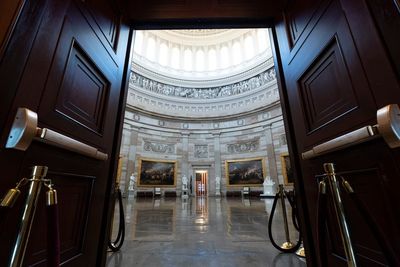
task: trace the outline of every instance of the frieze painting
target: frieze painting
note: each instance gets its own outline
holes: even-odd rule
[[[140,159],[139,164],[139,186],[174,186],[176,178],[176,161],[153,160],[147,159]]]
[[[265,163],[263,158],[252,158],[254,159],[232,160],[227,160],[225,164],[226,174],[228,181],[228,185],[233,186],[245,186],[258,185],[262,185],[266,172],[265,167]]]
[[[282,154],[281,156],[282,172],[284,183],[284,185],[293,185],[294,181],[293,172],[291,167],[290,158],[288,154]]]

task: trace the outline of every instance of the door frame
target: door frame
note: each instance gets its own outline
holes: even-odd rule
[[[202,174],[202,173],[206,173],[205,186],[205,196],[207,197],[209,194],[209,169],[196,169],[194,170],[195,184],[195,194],[196,198],[198,196],[197,191],[197,182],[196,177],[197,173]]]
[[[308,266],[317,266],[318,262],[315,254],[311,229],[305,226],[309,225],[308,208],[307,210],[304,186],[302,182],[302,176],[300,170],[300,161],[299,157],[294,157],[299,153],[296,148],[296,143],[294,137],[294,131],[292,127],[292,121],[286,88],[281,59],[279,51],[278,40],[275,27],[275,18],[265,19],[259,19],[249,18],[245,20],[239,19],[206,19],[202,20],[186,19],[175,19],[164,21],[143,20],[134,22],[130,25],[132,30],[159,30],[182,29],[224,29],[257,28],[269,28],[272,54],[276,73],[276,77],[280,96],[280,100],[285,131],[292,169],[293,169],[294,187],[296,192],[296,203],[299,213],[299,219],[302,235],[304,248],[307,251],[306,256]],[[196,186],[195,175],[196,169],[193,169],[194,173],[193,186]],[[279,17],[283,16],[279,13]],[[119,138],[121,140],[122,134]]]
[[[116,133],[113,146],[114,149],[111,154],[110,167],[110,175],[108,182],[107,190],[105,196],[104,219],[103,217],[104,232],[102,230],[100,240],[106,241],[102,244],[98,244],[103,247],[99,251],[106,252],[97,256],[97,263],[101,266],[105,266],[107,258],[108,241],[111,235],[115,203],[116,203],[116,197],[115,193],[116,179],[118,170],[119,158],[121,145],[125,110],[129,85],[130,67],[133,54],[132,44],[133,44],[135,32],[132,27],[129,27],[129,35],[127,41],[127,49],[125,59],[122,81],[121,82],[121,93],[119,101],[117,114]]]

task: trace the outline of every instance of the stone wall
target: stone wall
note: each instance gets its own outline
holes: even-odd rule
[[[137,177],[139,173],[139,159],[166,160],[172,160],[177,162],[177,177],[175,186],[162,188],[162,190],[176,190],[179,196],[181,192],[181,180],[184,175],[194,181],[196,170],[208,170],[208,195],[215,196],[216,176],[221,177],[221,193],[225,194],[227,190],[240,190],[241,188],[228,186],[226,178],[226,161],[256,158],[261,158],[265,160],[266,175],[270,176],[276,183],[283,183],[280,155],[287,153],[287,148],[280,105],[276,103],[262,111],[232,119],[224,119],[205,121],[196,121],[160,118],[158,114],[147,114],[130,108],[126,110],[121,152],[124,158],[123,163],[121,185],[123,192],[127,193],[129,189],[128,184],[129,178],[133,173]],[[139,190],[152,190],[148,187],[138,187]],[[261,185],[252,189],[262,189]]]

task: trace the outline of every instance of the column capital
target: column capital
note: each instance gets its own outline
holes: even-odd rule
[[[181,135],[184,136],[188,136],[192,133],[189,131],[181,131]]]
[[[271,130],[272,128],[272,123],[268,123],[270,124],[263,125],[262,128],[265,130]]]
[[[221,131],[219,130],[213,130],[210,132],[213,137],[219,137],[221,135]]]

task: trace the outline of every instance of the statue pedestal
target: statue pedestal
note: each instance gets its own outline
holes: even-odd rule
[[[186,184],[183,184],[182,186],[181,197],[184,198],[188,198],[189,194],[189,192],[188,188]]]
[[[276,194],[274,184],[275,186],[275,181],[274,183],[268,175],[264,181],[263,186],[263,194],[262,194],[259,196],[266,197],[274,197],[275,195]]]
[[[181,195],[182,198],[188,198],[189,196],[187,188],[186,190],[182,190]]]
[[[187,177],[185,176],[183,176],[182,179],[182,186],[181,197],[184,198],[188,198],[189,194],[188,183]]]
[[[262,196],[270,196],[274,197],[275,195],[275,190],[274,185],[264,185],[263,194],[259,195]]]

